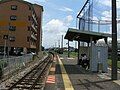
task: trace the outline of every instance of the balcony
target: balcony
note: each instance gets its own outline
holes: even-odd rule
[[[35,15],[36,14],[32,14],[32,16],[37,26],[38,23]]]
[[[31,26],[34,30],[36,33],[37,31],[37,30],[35,26],[34,25],[33,23]]]
[[[33,38],[34,40],[38,40],[37,39],[33,33],[31,36],[31,38]]]

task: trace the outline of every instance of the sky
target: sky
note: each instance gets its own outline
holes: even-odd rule
[[[43,42],[42,42],[44,47],[48,48],[49,47],[54,47],[55,45],[58,46],[58,42],[61,41],[63,34],[65,37],[66,31],[67,33],[68,28],[76,28],[76,17],[78,13],[83,6],[86,1],[87,0],[24,0],[33,3],[35,3],[43,6],[44,10],[43,15],[42,27],[43,31]],[[101,20],[111,20],[111,0],[104,0],[104,3],[103,0],[93,0],[94,4],[93,6],[93,10],[94,14],[93,19],[96,20],[100,19]],[[118,18],[119,20],[120,18],[120,0],[117,0]],[[106,30],[100,32],[111,33],[111,27],[110,27]],[[120,27],[118,27],[118,38],[120,38]],[[71,46],[75,46],[75,42],[71,42],[70,44]],[[66,46],[67,40],[64,40],[64,46]],[[119,23],[118,26],[120,26]]]

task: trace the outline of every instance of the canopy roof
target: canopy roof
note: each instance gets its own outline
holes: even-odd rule
[[[90,42],[90,40],[91,36],[93,41],[95,41],[103,38],[107,39],[105,38],[111,37],[111,34],[102,33],[98,32],[88,31],[84,31],[77,29],[69,28],[64,38],[69,40],[70,41],[76,40],[77,41]]]

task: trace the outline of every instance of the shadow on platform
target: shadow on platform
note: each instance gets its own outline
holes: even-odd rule
[[[107,80],[95,81],[93,82],[87,79],[84,79],[85,82],[82,82],[84,81],[79,79],[80,83],[81,84],[75,84],[77,85],[81,85],[82,86],[83,85],[87,90],[91,90],[88,88],[92,86],[99,88],[97,89],[106,89],[103,87],[104,86],[99,84],[103,83],[112,82],[112,80]]]
[[[91,72],[89,70],[85,70],[85,69],[77,65],[69,64],[64,64],[65,69],[68,75],[69,74],[96,74]],[[58,64],[56,64],[56,69],[55,73],[58,74],[63,74],[61,72],[60,65]]]

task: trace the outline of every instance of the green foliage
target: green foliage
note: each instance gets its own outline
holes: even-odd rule
[[[70,57],[74,58],[77,57],[78,53],[76,52],[70,52]],[[63,52],[63,54],[67,56],[68,54],[67,50],[66,52]]]
[[[107,61],[109,66],[113,65],[112,64],[112,60],[111,59],[107,59],[109,60]],[[120,61],[117,62],[117,67],[120,68]]]

